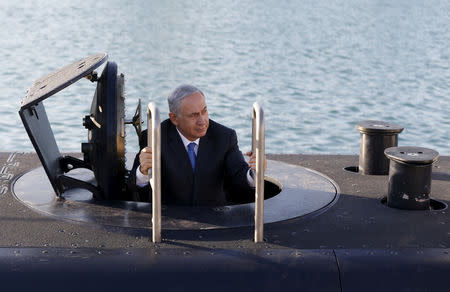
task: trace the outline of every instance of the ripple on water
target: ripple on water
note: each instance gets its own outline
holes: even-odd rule
[[[149,101],[154,101],[161,109],[162,119],[167,117],[166,95],[179,83],[193,83],[206,92],[212,118],[236,129],[241,147],[248,147],[251,122],[251,105],[257,100],[266,112],[267,151],[273,153],[359,153],[359,135],[353,126],[360,120],[377,119],[395,122],[406,128],[399,136],[403,145],[427,145],[443,154],[450,154],[448,140],[450,129],[448,66],[450,41],[446,30],[450,3],[437,0],[411,4],[404,1],[392,3],[349,1],[323,4],[319,2],[303,1],[245,3],[241,1],[210,1],[200,9],[195,5],[182,2],[171,5],[134,0],[124,7],[120,2],[95,1],[95,10],[105,12],[96,18],[89,17],[92,7],[73,7],[72,3],[44,0],[39,8],[29,1],[0,2],[1,41],[0,104],[0,130],[4,136],[0,149],[33,150],[17,113],[22,99],[34,80],[80,58],[102,51],[108,52],[126,78],[127,115],[133,114],[139,97],[145,107]],[[81,142],[86,139],[86,130],[81,126],[82,118],[88,112],[96,84],[81,80],[44,103],[60,147],[72,151],[79,151]],[[126,146],[133,150],[137,143],[132,139]]]

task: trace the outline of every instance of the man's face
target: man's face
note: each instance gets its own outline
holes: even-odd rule
[[[174,113],[170,113],[169,116],[172,122],[185,137],[191,141],[193,141],[198,138],[202,137],[206,134],[209,124],[209,117],[208,113],[205,98],[200,92],[196,92],[188,96],[187,96],[181,100],[180,109],[180,113],[176,114]]]

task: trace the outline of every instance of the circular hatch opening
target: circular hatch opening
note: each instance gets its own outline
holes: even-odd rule
[[[109,201],[94,200],[91,193],[84,189],[70,189],[64,193],[64,198],[56,197],[43,168],[39,167],[24,174],[15,181],[12,189],[15,197],[28,207],[40,213],[65,220],[71,220],[100,225],[151,229],[151,203],[113,200]],[[333,205],[339,197],[339,188],[336,183],[321,173],[300,166],[269,160],[265,181],[266,194],[264,204],[264,224],[272,223],[314,214],[321,214]],[[162,206],[162,229],[171,230],[219,229],[252,226],[254,225],[254,202],[244,201],[235,204],[219,207],[204,207]],[[92,171],[84,169],[75,169],[69,172],[78,179],[90,182],[96,182]]]

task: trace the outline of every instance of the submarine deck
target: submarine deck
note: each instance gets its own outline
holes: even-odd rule
[[[450,248],[450,215],[448,210],[411,211],[389,208],[380,202],[387,195],[388,175],[364,175],[344,170],[345,167],[357,166],[359,157],[346,155],[268,155],[268,159],[302,166],[323,173],[335,181],[340,188],[341,194],[335,205],[323,213],[313,218],[299,218],[265,225],[265,246],[269,248],[278,248],[282,247],[301,249],[330,248],[334,249],[351,248],[388,248],[393,247],[432,248]],[[97,227],[76,222],[64,221],[37,213],[16,200],[11,193],[11,185],[16,177],[40,165],[37,155],[30,153],[0,153],[0,164],[3,169],[0,202],[0,217],[3,224],[0,224],[0,246],[5,247],[17,246],[24,247],[74,247],[117,248],[153,246],[149,229],[120,228],[111,226]],[[164,242],[158,245],[162,247],[167,244],[175,248],[178,243],[207,248],[219,247],[224,248],[255,247],[252,238],[253,227],[228,230],[163,231]],[[430,197],[446,203],[450,203],[450,157],[441,157],[433,166],[431,192]]]
[[[183,256],[194,260],[195,255],[216,255],[215,259],[226,259],[231,254],[235,260],[240,257],[241,265],[252,267],[248,258],[279,258],[305,255],[307,267],[302,272],[312,268],[308,263],[308,253],[334,262],[339,258],[341,272],[351,265],[346,256],[361,254],[379,258],[406,257],[413,263],[424,258],[439,259],[441,269],[431,271],[438,278],[450,270],[450,213],[448,209],[421,211],[411,211],[389,208],[380,202],[387,195],[388,175],[363,175],[343,169],[347,167],[358,165],[358,155],[267,155],[268,159],[297,165],[315,170],[326,175],[336,182],[340,189],[340,196],[336,203],[325,212],[316,216],[303,217],[267,224],[264,228],[265,243],[257,244],[253,243],[253,227],[247,227],[213,230],[162,230],[163,242],[157,244],[151,243],[151,229],[110,226],[98,226],[50,217],[30,209],[14,198],[11,190],[14,180],[22,174],[41,165],[36,153],[20,153],[0,152],[1,179],[0,184],[0,270],[4,270],[6,262],[37,254],[37,258],[63,262],[70,258],[75,262],[85,258],[93,259],[97,256],[108,256],[111,261],[129,257],[133,267],[150,255],[173,256],[166,264],[174,266]],[[431,198],[449,204],[450,200],[450,156],[441,156],[433,166]],[[351,287],[350,276],[334,279],[340,283],[340,291],[347,291],[342,287]],[[353,261],[358,269],[366,266],[367,260],[360,263]],[[326,269],[320,272],[321,278],[326,279]],[[330,267],[330,275],[334,275],[336,267]],[[28,269],[16,263],[8,267],[16,265],[21,269]],[[441,279],[450,285],[449,279]],[[380,274],[377,278],[386,277]]]

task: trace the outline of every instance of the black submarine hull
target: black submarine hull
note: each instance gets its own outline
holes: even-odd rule
[[[386,207],[383,200],[387,193],[388,175],[362,175],[344,169],[358,163],[358,157],[349,155],[267,155],[271,159],[310,168],[325,174],[339,185],[341,193],[338,201],[325,212],[311,216],[304,216],[265,225],[265,242],[253,243],[253,227],[228,228],[211,230],[162,230],[162,243],[151,243],[150,217],[149,228],[136,228],[89,224],[57,218],[31,210],[13,196],[13,182],[26,172],[40,166],[36,153],[12,153],[2,152],[0,156],[2,171],[0,211],[3,222],[0,226],[0,278],[2,286],[17,290],[71,290],[101,290],[117,291],[130,288],[161,289],[170,291],[209,290],[228,291],[232,289],[246,290],[327,291],[447,291],[450,284],[450,235],[448,210],[450,175],[450,157],[442,156],[433,167],[431,197],[442,204],[439,208],[422,211],[410,211]]]

